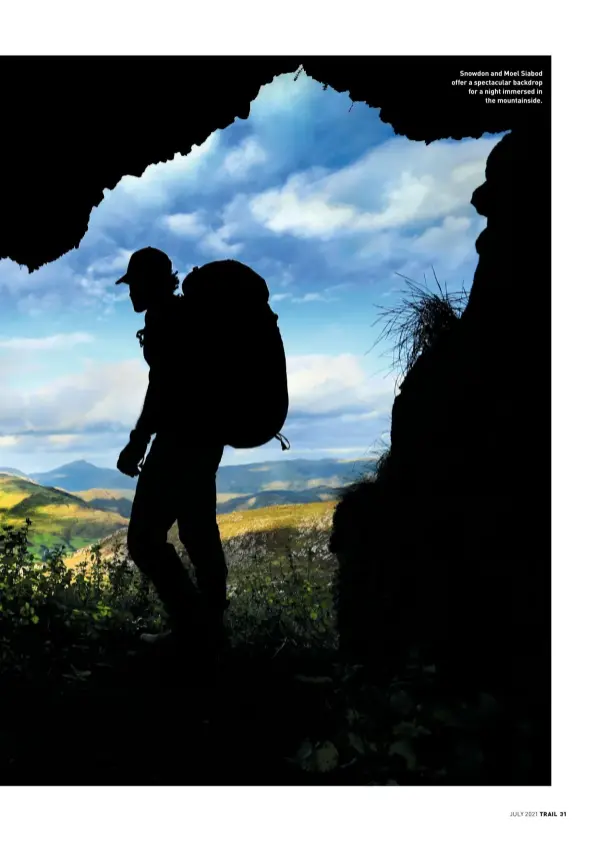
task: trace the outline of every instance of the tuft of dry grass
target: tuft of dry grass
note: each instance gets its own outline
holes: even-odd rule
[[[374,323],[384,322],[382,330],[373,347],[387,340],[391,347],[392,360],[391,371],[398,370],[401,380],[405,377],[419,357],[426,351],[433,346],[439,336],[450,330],[459,320],[466,306],[468,299],[468,293],[465,288],[452,294],[446,286],[442,287],[434,273],[434,279],[438,290],[431,291],[424,276],[424,285],[397,273],[406,283],[407,291],[396,305],[388,307],[376,305],[381,313]]]

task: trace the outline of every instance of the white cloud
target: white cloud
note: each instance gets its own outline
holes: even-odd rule
[[[147,367],[139,360],[128,360],[124,362],[103,364],[86,361],[81,372],[57,378],[29,391],[4,388],[4,398],[0,412],[0,435],[11,436],[38,433],[61,438],[54,439],[53,443],[65,441],[64,436],[100,431],[121,425],[132,426],[140,413],[147,383]],[[392,399],[391,387],[384,378],[367,376],[358,357],[353,354],[289,356],[287,362],[290,399],[290,411],[315,415],[328,413],[361,415],[385,409]]]
[[[325,237],[349,226],[356,214],[355,208],[332,203],[327,193],[316,195],[306,176],[300,174],[291,177],[282,189],[274,188],[253,198],[249,205],[256,220],[275,233],[290,233],[296,236],[307,237]]]
[[[225,156],[222,166],[224,171],[229,175],[236,179],[242,179],[246,177],[254,167],[267,162],[267,154],[264,149],[254,137],[248,137],[238,146],[232,150]]]
[[[349,284],[339,284],[325,289],[323,293],[315,292],[310,292],[300,296],[294,295],[290,293],[279,293],[272,295],[270,299],[272,303],[276,302],[287,301],[292,304],[313,303],[330,303],[339,300],[336,296],[330,294],[330,293],[352,286]]]
[[[201,192],[202,184],[212,182],[208,168],[219,145],[219,132],[214,132],[199,146],[194,146],[187,155],[176,154],[172,160],[149,166],[140,177],[127,175],[123,177],[113,190],[105,190],[103,200],[92,212],[89,225],[94,237],[107,230],[146,230],[147,223],[153,221],[156,212],[164,213],[168,208],[174,207],[177,199],[182,196],[194,195]]]
[[[27,316],[32,317],[46,316],[51,313],[57,313],[62,309],[63,303],[63,299],[61,293],[55,291],[46,293],[36,293],[32,292],[18,299],[18,308],[19,312]]]
[[[120,273],[127,269],[129,261],[133,251],[128,249],[118,248],[114,256],[109,254],[91,263],[87,270],[91,274],[95,273],[100,274],[112,274],[116,272]]]
[[[316,415],[329,413],[340,414],[356,412],[358,416],[374,411],[384,411],[391,407],[394,396],[386,379],[366,375],[358,356],[351,354],[333,355],[312,355],[289,357],[287,362],[290,403],[290,412]]]
[[[73,280],[76,275],[75,271],[63,260],[44,265],[39,269],[30,273],[26,267],[22,267],[8,259],[2,259],[0,263],[0,291],[5,290],[10,293],[19,295],[32,294],[46,295],[48,291],[67,284]]]
[[[309,99],[320,89],[320,85],[302,72],[295,80],[296,73],[288,73],[277,76],[272,82],[261,87],[257,98],[251,103],[250,112],[250,121],[257,125],[283,119],[286,115],[293,116],[303,103]]]
[[[20,266],[15,262],[7,258],[0,260],[0,290],[4,289],[8,291],[19,291],[38,286],[40,269],[35,273],[30,273],[26,267]]]
[[[47,441],[50,447],[60,450],[70,450],[73,444],[77,443],[81,440],[81,436],[77,434],[58,434],[47,436]]]
[[[3,401],[0,407],[0,444],[16,468],[33,471],[55,467],[57,458],[82,458],[114,466],[117,456],[140,412],[147,382],[147,369],[138,359],[119,363],[101,364],[86,362],[81,372],[53,380],[38,388],[19,391],[3,388]],[[308,453],[323,455],[332,451],[319,446],[323,442],[333,443],[333,452],[365,454],[383,429],[389,430],[393,391],[388,379],[367,375],[360,358],[350,354],[288,356],[290,411],[284,430],[292,444],[292,454]],[[253,461],[269,457],[278,458],[278,450],[273,444],[262,449],[242,451],[229,450],[225,463]]]
[[[0,448],[12,448],[17,445],[19,440],[18,437],[11,435],[0,435]]]
[[[122,178],[115,189],[119,189],[123,193],[148,203],[158,205],[169,198],[176,188],[182,187],[189,179],[193,179],[204,166],[207,159],[216,151],[219,141],[219,132],[211,134],[200,146],[193,146],[190,152],[184,155],[177,153],[170,160],[148,166],[140,177],[127,175]]]
[[[266,279],[269,287],[277,287],[286,288],[292,285],[295,281],[293,268],[292,264],[269,256],[265,252],[257,257],[250,265]]]
[[[362,448],[346,447],[341,448],[327,448],[326,452],[339,455],[342,454],[350,454],[360,452]]]
[[[122,424],[132,425],[140,413],[147,383],[147,367],[139,360],[129,360],[118,363],[98,363],[86,361],[80,373],[60,377],[31,390],[4,388],[2,405],[0,409],[0,435],[11,435],[36,434],[43,435],[69,435],[86,432],[94,428],[99,430]]]
[[[211,231],[203,237],[200,243],[200,247],[207,252],[227,257],[238,254],[243,250],[244,244],[239,242],[235,243],[228,242],[229,238],[234,236],[235,232],[235,226],[225,224],[218,229]]]
[[[472,226],[472,221],[468,218],[449,215],[444,218],[440,224],[429,227],[418,237],[413,240],[411,244],[412,250],[418,252],[426,252],[432,250],[437,250],[445,248],[452,238],[462,233],[465,234]]]
[[[84,272],[77,271],[70,263],[70,254],[31,273],[9,260],[0,260],[0,293],[5,291],[14,301],[16,307],[20,313],[30,317],[37,317],[66,310],[78,311],[82,308],[95,307],[109,307],[126,295],[116,293],[113,283],[127,265],[130,251],[123,249],[114,249],[115,253],[91,262]]]
[[[162,218],[162,224],[172,233],[181,237],[188,237],[193,238],[201,236],[206,232],[207,228],[201,220],[199,212],[191,213],[180,213],[168,215]]]
[[[344,234],[371,233],[432,222],[446,216],[476,215],[469,203],[474,188],[484,180],[485,159],[497,141],[489,138],[454,144],[433,144],[429,146],[396,137],[371,150],[355,162],[333,173],[322,173],[316,169],[292,175],[283,186],[270,189],[250,199],[249,206],[254,219],[273,232],[291,234],[297,237],[327,239]]]
[[[224,224],[217,228],[208,225],[203,221],[204,215],[200,210],[195,212],[166,215],[160,218],[159,223],[171,233],[183,239],[196,240],[196,250],[219,256],[230,256],[238,254],[244,247],[244,243],[233,243],[228,240],[234,237],[237,228],[236,224]]]
[[[292,300],[293,303],[305,303],[320,302],[324,302],[328,300],[320,293],[311,292],[299,297],[293,297]]]
[[[57,334],[50,336],[33,338],[19,337],[15,337],[7,339],[0,339],[0,349],[4,348],[16,351],[44,351],[68,348],[81,344],[89,343],[94,341],[94,337],[88,333],[78,332],[80,333],[62,334]]]

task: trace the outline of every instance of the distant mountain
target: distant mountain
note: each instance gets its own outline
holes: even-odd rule
[[[217,490],[220,495],[230,493],[245,495],[273,491],[305,491],[323,486],[339,488],[354,481],[374,468],[375,460],[346,461],[331,459],[312,460],[298,459],[281,460],[234,466],[225,466],[219,469],[217,476]]]
[[[98,510],[72,494],[52,487],[45,487],[26,479],[12,475],[2,474],[0,478],[0,525],[22,526],[27,518],[32,521],[29,533],[32,552],[41,557],[44,552],[62,544],[70,551],[89,545],[125,526],[128,521],[116,512]]]
[[[28,475],[17,469],[12,468],[8,467],[0,467],[0,474],[6,474],[21,477],[27,479],[29,478]]]
[[[48,472],[30,474],[31,478],[45,486],[57,486],[71,492],[84,491],[95,488],[120,489],[134,489],[136,485],[136,479],[130,478],[111,468],[99,468],[84,460],[79,460],[64,465]]]
[[[350,461],[331,459],[313,460],[297,459],[282,460],[221,467],[217,475],[217,490],[220,495],[249,495],[272,491],[305,491],[323,486],[339,488],[355,480],[375,466],[375,460]],[[83,460],[64,465],[49,472],[32,474],[31,478],[44,485],[57,486],[72,492],[88,491],[93,489],[130,490],[136,488],[136,480],[125,476],[115,469],[99,468]]]
[[[318,487],[305,491],[268,491],[251,495],[235,497],[222,503],[218,503],[217,510],[219,514],[284,505],[296,505],[331,501],[335,500],[339,489],[333,488]]]

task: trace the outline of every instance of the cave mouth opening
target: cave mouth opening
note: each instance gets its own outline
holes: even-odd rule
[[[181,279],[194,265],[224,256],[242,259],[266,277],[285,335],[296,407],[290,432],[299,442],[291,456],[354,458],[386,448],[393,394],[379,360],[369,353],[378,335],[373,323],[377,305],[390,302],[405,289],[396,273],[419,279],[431,271],[451,289],[464,284],[469,288],[477,259],[473,244],[484,222],[469,203],[474,189],[482,182],[486,158],[501,135],[461,141],[445,140],[427,144],[396,135],[391,125],[381,120],[378,111],[301,73],[283,74],[262,87],[251,104],[248,116],[210,134],[204,142],[166,162],[149,165],[139,176],[124,175],[91,212],[88,230],[77,248],[31,274],[11,263],[6,271],[13,305],[31,332],[48,331],[67,335],[75,318],[81,336],[99,333],[102,343],[86,344],[60,364],[61,376],[88,378],[120,357],[132,359],[137,353],[131,312],[113,281],[123,272],[132,251],[150,243],[169,253]],[[89,445],[75,432],[58,429],[51,438],[51,450],[89,459]],[[91,452],[95,458],[104,432],[96,432]]]

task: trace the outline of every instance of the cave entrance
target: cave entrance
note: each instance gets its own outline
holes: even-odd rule
[[[15,429],[6,431],[9,451],[47,450],[55,463],[57,456],[114,463],[125,427],[134,422],[143,396],[145,371],[134,334],[143,324],[113,281],[122,274],[132,251],[150,243],[168,252],[181,279],[193,266],[226,256],[244,260],[267,279],[287,348],[291,395],[287,434],[293,445],[288,457],[353,459],[373,455],[388,444],[393,390],[377,354],[368,353],[378,335],[376,305],[391,304],[403,289],[399,274],[419,280],[431,270],[450,287],[470,286],[477,261],[474,244],[485,223],[470,204],[471,193],[484,179],[485,160],[501,135],[487,135],[477,140],[417,142],[396,135],[375,109],[324,86],[303,73],[282,75],[260,89],[248,116],[215,133],[188,154],[148,167],[140,177],[125,176],[91,213],[88,230],[79,247],[30,275],[9,261],[0,263],[0,278],[8,292],[8,303],[30,334],[49,333],[60,338],[54,355],[32,362],[38,369],[18,382],[32,408],[40,390],[49,395],[42,410],[30,409],[27,424],[32,430],[53,429],[26,439]],[[66,393],[77,417],[69,428],[62,418]],[[229,458],[254,462],[255,453],[234,452]],[[264,447],[257,458],[278,458],[277,449]]]

